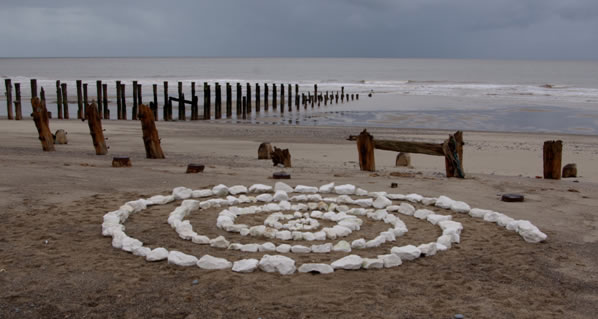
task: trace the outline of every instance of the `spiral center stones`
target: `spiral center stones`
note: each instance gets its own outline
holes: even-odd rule
[[[183,266],[197,266],[203,269],[231,269],[236,272],[252,272],[258,269],[267,272],[291,274],[296,271],[330,273],[337,269],[371,269],[397,267],[404,261],[412,260],[422,256],[431,256],[460,242],[460,235],[463,229],[461,223],[453,221],[451,215],[441,215],[427,209],[416,209],[409,203],[418,203],[455,213],[469,214],[472,218],[479,218],[518,233],[526,242],[537,243],[546,240],[547,236],[528,221],[514,219],[495,211],[476,208],[471,209],[466,203],[453,200],[446,196],[426,197],[416,194],[405,195],[382,192],[369,192],[350,184],[336,186],[332,183],[317,187],[299,185],[294,188],[279,182],[273,187],[261,184],[255,184],[248,188],[241,185],[232,186],[218,185],[211,189],[193,190],[183,187],[176,187],[170,195],[159,195],[126,203],[117,210],[105,214],[101,234],[112,237],[112,246],[142,257],[151,262],[165,260],[172,264]],[[241,259],[233,262],[208,255],[199,258],[179,251],[145,247],[141,241],[126,235],[124,224],[130,215],[141,212],[149,206],[166,204],[176,200],[182,200],[181,204],[168,216],[168,222],[182,239],[223,249],[265,253],[261,259]],[[427,221],[441,228],[442,233],[435,242],[391,248],[389,253],[372,258],[363,258],[356,254],[348,254],[355,250],[377,247],[387,242],[391,242],[408,231],[399,215]],[[186,217],[194,211],[207,209],[214,207],[227,207],[220,212],[216,221],[217,228],[249,237],[260,237],[286,241],[301,240],[314,242],[312,246],[266,243],[232,243],[222,236],[212,238],[196,233]],[[331,251],[344,252],[348,255],[328,264],[306,263],[297,268],[293,259],[283,255],[270,255],[266,253],[327,253]],[[361,238],[353,241],[321,242],[327,240],[336,240],[358,231],[363,223],[362,216],[389,224],[389,228],[374,238]],[[251,226],[234,222],[240,215],[270,213],[262,225]],[[336,222],[335,226],[321,228],[318,219]],[[350,195],[356,195],[362,198],[353,199]],[[240,204],[247,205],[254,205],[240,208]]]

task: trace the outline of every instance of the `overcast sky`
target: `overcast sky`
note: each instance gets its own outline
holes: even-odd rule
[[[529,59],[598,59],[598,0],[213,0],[96,0],[0,0],[0,57],[40,56],[199,56],[370,57],[479,58]]]

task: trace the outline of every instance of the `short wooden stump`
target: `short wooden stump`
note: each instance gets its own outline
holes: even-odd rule
[[[204,171],[205,166],[201,164],[188,164],[187,168],[186,173],[199,173]]]
[[[121,156],[117,157],[113,157],[112,163],[112,167],[131,167],[132,165],[132,163],[129,157]]]
[[[502,201],[507,202],[523,202],[524,200],[524,196],[519,194],[503,194],[501,198]]]
[[[276,172],[274,173],[273,174],[273,179],[291,179],[291,175],[289,173],[283,172]]]

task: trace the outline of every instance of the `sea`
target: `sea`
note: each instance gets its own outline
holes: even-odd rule
[[[233,116],[229,119],[209,120],[215,122],[245,122],[270,125],[310,125],[468,130],[514,132],[539,132],[594,135],[598,134],[598,61],[528,61],[506,60],[365,58],[168,58],[0,58],[0,77],[21,84],[24,117],[28,118],[31,111],[30,98],[30,79],[37,79],[38,88],[44,87],[48,108],[51,112],[56,113],[56,80],[67,83],[70,118],[77,118],[76,79],[88,83],[90,100],[95,99],[97,79],[108,85],[109,106],[112,120],[116,118],[116,80],[126,85],[128,112],[132,110],[132,80],[141,84],[145,104],[153,99],[152,85],[157,83],[159,114],[163,105],[163,81],[169,81],[169,95],[177,97],[177,83],[182,82],[186,100],[191,96],[191,82],[195,83],[201,111],[203,102],[203,82],[211,84],[213,95],[215,83],[233,85],[233,99],[236,95],[235,84],[241,82],[244,96],[247,82],[251,84],[254,99],[256,83],[261,86],[261,112],[251,112],[247,120],[237,119],[233,101]],[[288,84],[299,85],[300,94],[313,94],[315,84],[320,92],[337,93],[343,88],[345,93],[359,95],[359,99],[324,105],[292,106],[290,112],[286,103]],[[280,108],[264,110],[264,83],[270,86],[270,101],[273,84],[278,86],[280,103],[280,84],[285,86],[285,111],[280,113]],[[0,84],[0,117],[6,117],[5,86]],[[174,117],[177,113],[175,104]]]

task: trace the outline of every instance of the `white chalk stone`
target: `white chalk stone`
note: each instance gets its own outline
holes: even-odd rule
[[[326,238],[326,233],[323,231],[320,231],[312,233],[314,234],[315,240],[325,240]]]
[[[164,248],[160,247],[161,248],[156,248],[152,250],[146,256],[146,261],[152,262],[157,261],[159,261],[167,259],[169,255],[169,251]]]
[[[193,266],[197,264],[198,259],[194,256],[182,253],[183,252],[175,251],[170,251],[168,255],[168,263],[170,264],[174,264],[180,266]]]
[[[377,236],[377,237],[373,239],[366,242],[366,248],[375,248],[380,246],[386,242],[386,240],[385,238],[381,236]]]
[[[479,218],[483,219],[487,213],[492,213],[492,211],[483,209],[475,208],[474,208],[470,210],[469,214],[470,216],[475,218]]]
[[[230,206],[236,205],[240,204],[240,200],[236,197],[230,195],[226,197],[227,202],[229,203],[226,203]]]
[[[376,198],[381,196],[386,197],[387,193],[388,192],[380,191],[378,192],[369,192],[368,195],[369,196],[373,198]]]
[[[347,214],[355,215],[359,216],[363,216],[367,214],[366,210],[362,208],[353,208],[348,211],[347,210]]]
[[[510,223],[514,221],[514,219],[510,217],[503,214],[500,215],[496,223],[500,226],[503,227],[505,227]]]
[[[439,237],[438,237],[436,242],[439,244],[441,244],[447,248],[447,249],[450,248],[453,241],[452,239],[453,239],[451,235],[443,235]]]
[[[442,236],[446,235],[450,236],[452,244],[453,243],[460,243],[460,234],[459,234],[457,229],[453,228],[450,228],[443,230]]]
[[[319,188],[319,192],[324,194],[325,193],[331,193],[333,191],[335,184],[334,182],[331,183],[323,185]]]
[[[211,247],[222,248],[226,248],[229,246],[230,242],[229,242],[222,236],[217,236],[219,237],[210,240],[210,245]]]
[[[337,234],[333,229],[329,227],[326,227],[321,230],[326,234],[326,238],[331,239],[333,240],[337,238]]]
[[[291,240],[292,238],[292,234],[291,232],[287,230],[282,230],[284,231],[277,231],[275,237],[276,239],[283,240]]]
[[[240,250],[243,246],[243,244],[237,243],[231,243],[228,247],[227,249],[230,250],[235,250],[240,251]]]
[[[338,226],[341,226],[347,228],[352,231],[358,231],[362,222],[360,219],[354,218],[348,218],[341,220],[338,224]]]
[[[437,242],[436,244],[436,248],[437,252],[440,252],[448,250],[449,248],[446,246]]]
[[[401,203],[398,209],[398,212],[404,215],[411,216],[415,213],[415,208],[411,204],[405,203]]]
[[[336,234],[337,237],[345,237],[352,233],[352,230],[346,227],[340,225],[336,225],[332,227],[332,229]]]
[[[241,246],[240,251],[245,252],[258,252],[260,245],[258,244],[245,244]]]
[[[444,231],[449,230],[447,229],[452,229],[458,234],[460,234],[463,229],[463,227],[461,223],[450,220],[446,221],[439,221],[437,225]]]
[[[336,202],[338,204],[354,204],[354,201],[350,196],[346,195],[342,195],[337,197]]]
[[[303,264],[298,268],[298,272],[306,273],[311,272],[316,272],[322,274],[328,274],[334,272],[334,270],[330,265],[326,264],[305,263],[307,264]]]
[[[294,189],[290,186],[285,183],[281,182],[277,182],[276,184],[275,182],[274,190],[275,192],[279,191],[283,191],[287,193],[290,193],[294,191]]]
[[[142,257],[146,257],[150,252],[151,254],[151,250],[150,248],[141,246],[136,248],[132,251],[133,255]]]
[[[301,185],[297,185],[294,190],[295,192],[300,193],[316,193],[318,192],[318,188],[316,187]]]
[[[373,206],[376,208],[380,209],[385,208],[388,206],[392,205],[392,201],[387,198],[388,197],[382,196],[378,196],[374,202],[373,201]]]
[[[380,209],[366,215],[371,219],[378,221],[383,220],[388,214],[386,210]]]
[[[437,247],[435,242],[431,242],[433,243],[428,243],[419,245],[417,248],[421,251],[422,255],[424,255],[427,257],[435,255],[437,250]]]
[[[200,190],[193,190],[191,196],[194,198],[203,198],[213,196],[213,194],[212,190],[206,189],[202,189]]]
[[[306,195],[298,195],[291,197],[291,201],[306,201],[308,200]]]
[[[157,195],[150,197],[148,200],[148,204],[153,205],[161,205],[169,203],[175,200],[175,199],[174,195],[170,195],[166,196],[162,195]]]
[[[227,269],[232,267],[232,263],[229,261],[223,258],[219,258],[208,255],[204,255],[196,263],[199,268],[209,270],[214,270]]]
[[[282,201],[288,201],[289,198],[287,192],[282,190],[277,190],[273,197],[273,201],[279,202]]]
[[[303,239],[307,241],[313,241],[315,240],[315,236],[314,233],[310,232],[304,232],[303,235]]]
[[[527,242],[532,243],[538,243],[547,240],[547,235],[542,232],[533,224],[526,220],[518,220],[517,223],[517,231],[523,239]]]
[[[453,204],[454,200],[446,196],[442,195],[437,198],[435,205],[437,207],[445,209],[450,209]]]
[[[414,216],[415,217],[419,219],[426,219],[428,215],[434,214],[434,212],[426,209],[419,209],[415,211]]]
[[[434,225],[436,225],[441,221],[452,220],[452,216],[450,215],[444,215],[434,214],[435,213],[431,214],[426,217],[427,221]]]
[[[363,199],[358,199],[354,201],[354,204],[358,205],[362,207],[371,207],[374,203],[373,199],[371,198],[367,198]]]
[[[351,246],[347,241],[343,240],[342,240],[337,243],[337,244],[333,246],[332,251],[339,252],[351,252]]]
[[[423,198],[423,196],[418,194],[409,194],[405,196],[405,200],[416,203],[421,202],[421,201]]]
[[[310,215],[313,218],[322,218],[324,214],[321,211],[315,210],[311,212]]]
[[[121,250],[129,252],[133,252],[134,250],[143,246],[143,243],[137,239],[126,236],[125,236],[122,241],[122,245]]]
[[[503,215],[497,212],[491,212],[484,215],[484,216],[483,220],[489,222],[497,222],[499,218]]]
[[[213,194],[216,196],[224,196],[228,195],[229,191],[227,186],[223,184],[219,184],[219,185],[213,187],[212,190]]]
[[[421,200],[421,203],[428,206],[432,206],[436,204],[437,198],[433,198],[425,197]]]
[[[286,244],[282,244],[276,247],[276,252],[281,253],[289,253],[291,249],[291,245]]]
[[[314,203],[309,203],[311,204],[315,204],[316,206],[315,205],[314,209],[318,207],[320,201],[322,201],[322,198],[320,194],[308,194],[307,197],[308,201],[316,202]]]
[[[356,188],[354,185],[348,184],[343,185],[335,186],[334,189],[335,193],[341,195],[350,195],[355,193]]]
[[[357,255],[350,255],[345,257],[344,257],[335,261],[331,263],[332,268],[335,269],[340,269],[353,270],[360,269],[362,266],[363,262],[363,258]]]
[[[247,187],[246,187],[242,185],[236,185],[228,188],[228,192],[233,195],[242,194],[246,194],[248,191]]]
[[[370,258],[363,258],[362,267],[365,269],[380,269],[384,267],[384,263],[382,259],[374,258],[376,259]]]
[[[270,194],[264,193],[266,194],[261,194],[257,196],[256,197],[257,201],[264,202],[271,202],[273,200],[273,196]]]
[[[133,208],[133,211],[130,213],[136,213],[141,211],[147,208],[147,204],[150,203],[145,199],[137,199],[139,200],[131,201],[130,201],[124,204]]]
[[[291,205],[287,200],[283,200],[278,203],[280,204],[278,204],[281,210],[289,210],[291,209]]]
[[[392,200],[405,200],[406,198],[406,196],[402,194],[387,194],[386,197]]]
[[[303,240],[303,232],[299,231],[293,231],[291,232],[292,236],[292,240],[298,241]]]
[[[470,213],[468,212],[472,209],[471,208],[467,203],[460,201],[454,201],[452,204],[450,209],[455,212],[460,213]]]
[[[259,250],[261,252],[272,252],[276,250],[276,245],[270,242],[267,242],[260,245]]]
[[[391,253],[391,254],[380,255],[376,256],[383,261],[384,268],[390,268],[399,266],[403,263],[400,257],[396,255]]]
[[[351,246],[354,249],[362,249],[366,248],[366,243],[365,239],[362,238],[352,241]]]
[[[357,188],[355,192],[355,195],[362,196],[367,196],[369,192],[366,190],[359,188]]]
[[[272,192],[273,188],[271,186],[262,184],[253,184],[253,185],[249,187],[248,191],[250,192],[248,193],[265,193]]]
[[[325,197],[327,198],[323,198],[323,201],[326,203],[336,203],[337,199],[336,197]]]
[[[381,232],[379,236],[383,237],[385,240],[385,242],[391,242],[396,241],[396,236],[392,228],[388,230],[383,232]]]
[[[421,254],[421,250],[415,246],[413,245],[408,245],[399,247],[394,247],[391,249],[391,253],[396,255],[402,259],[400,260],[406,260],[408,261],[413,260],[419,258]]]
[[[245,273],[249,273],[254,271],[257,269],[259,261],[256,259],[242,259],[244,260],[239,260],[234,262],[232,267],[232,271],[237,272]]]
[[[278,255],[270,256],[272,255],[264,255],[259,262],[259,267],[262,271],[269,272],[277,272],[283,275],[288,275],[294,273],[296,269],[294,260],[290,258],[284,256]]]
[[[257,225],[259,226],[254,226],[249,229],[249,235],[253,236],[254,237],[262,237],[266,229],[266,226],[262,225]]]
[[[330,252],[332,248],[332,244],[330,243],[325,243],[327,244],[316,245],[312,245],[311,247],[311,251],[315,253],[328,253]]]
[[[400,207],[401,206],[395,205],[389,205],[391,206],[387,206],[386,209],[389,212],[398,212],[398,211]]]
[[[314,202],[311,202],[307,204],[309,209],[312,210],[314,210],[318,208],[318,204]],[[308,200],[310,200],[312,199],[309,199],[309,195],[308,198]],[[311,196],[313,196],[312,194]]]

